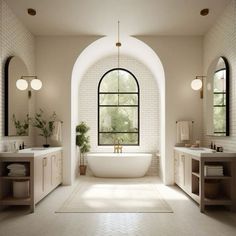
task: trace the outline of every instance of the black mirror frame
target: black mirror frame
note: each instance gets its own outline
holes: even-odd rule
[[[223,60],[225,64],[226,70],[226,135],[224,136],[230,136],[230,73],[228,60],[225,57],[221,56],[221,57]]]
[[[9,95],[8,91],[9,83],[8,84],[9,78],[9,64],[11,60],[14,56],[9,56],[11,57],[8,57],[5,63],[4,72],[4,83],[5,81],[4,88],[4,112],[5,110],[4,119],[4,135],[7,136],[9,135],[8,130],[8,107]]]

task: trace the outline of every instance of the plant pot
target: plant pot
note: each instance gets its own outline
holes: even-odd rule
[[[50,147],[50,145],[48,144],[43,144],[43,147],[46,148]]]
[[[80,171],[80,175],[86,175],[86,170],[87,166],[85,165],[80,165],[79,167]]]

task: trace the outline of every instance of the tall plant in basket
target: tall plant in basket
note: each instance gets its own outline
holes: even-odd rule
[[[76,126],[76,145],[79,147],[80,151],[80,167],[79,165],[80,171],[80,175],[84,175],[86,174],[86,170],[87,166],[85,164],[85,156],[84,158],[85,153],[89,152],[90,151],[89,136],[86,135],[86,134],[90,128],[89,128],[85,122],[81,122],[80,124]]]

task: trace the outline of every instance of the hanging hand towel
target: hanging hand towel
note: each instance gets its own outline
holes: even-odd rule
[[[57,141],[57,142],[61,142],[62,140],[62,122],[60,121],[55,121],[54,124],[55,127],[53,133],[51,137],[51,139]]]
[[[178,121],[177,124],[177,143],[179,143],[183,141],[186,141],[190,140],[190,122],[188,121]]]

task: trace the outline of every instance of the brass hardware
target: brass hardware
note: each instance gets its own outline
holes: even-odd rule
[[[47,158],[45,158],[47,157],[43,158],[43,165],[44,167],[47,166]]]
[[[116,141],[115,139],[114,149],[114,153],[122,153],[122,149],[123,149],[122,145],[120,145],[120,142],[118,138]],[[116,142],[117,140],[117,144]]]

